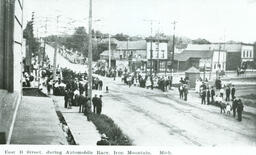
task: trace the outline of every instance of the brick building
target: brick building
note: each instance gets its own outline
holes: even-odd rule
[[[10,139],[11,132],[12,126],[14,122],[15,115],[15,111],[17,110],[21,97],[21,93],[22,87],[21,83],[22,73],[22,52],[23,30],[23,0],[1,0],[0,3],[0,69],[0,107],[1,105],[0,112],[0,143],[8,143]]]

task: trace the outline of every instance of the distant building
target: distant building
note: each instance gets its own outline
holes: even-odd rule
[[[174,69],[180,71],[184,71],[188,69],[192,66],[193,66],[198,69],[203,70],[205,70],[204,69],[209,71],[226,70],[226,53],[228,52],[221,50],[184,50],[183,52],[174,56],[175,63],[174,64]]]
[[[22,77],[22,65],[23,27],[23,0],[1,0],[0,3],[0,69],[0,107],[1,105],[0,112],[0,143],[4,143],[9,142],[11,133],[12,120],[15,119],[14,112],[18,107],[21,97],[22,87],[21,83]]]
[[[122,69],[126,68],[130,70],[128,71],[134,71],[139,69],[141,70],[145,70],[146,68],[146,64],[147,60],[146,55],[146,42],[145,40],[133,41],[118,41],[116,39],[114,43],[112,42],[111,46],[115,46],[114,47],[111,51],[111,66],[117,68],[117,69],[121,68]],[[100,59],[105,61],[108,62],[109,56],[109,50],[105,50],[107,51],[103,51],[100,55]]]
[[[253,68],[256,66],[254,61],[254,57],[255,57],[253,44],[235,43],[215,43],[211,44],[189,44],[186,50],[223,50],[227,51],[226,62],[226,70],[236,70],[238,66],[240,66],[244,63],[248,64],[248,68]]]
[[[148,38],[146,39],[147,43],[147,61],[148,59],[147,68],[151,69],[150,68],[151,54],[151,41],[152,43],[152,66],[155,73],[162,72],[164,72],[165,71],[167,67],[168,55],[168,39]]]

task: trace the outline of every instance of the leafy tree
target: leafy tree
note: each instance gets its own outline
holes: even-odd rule
[[[195,40],[192,40],[192,43],[195,44],[211,44],[208,40],[199,38]]]
[[[35,55],[38,55],[40,44],[36,39],[34,36],[33,31],[33,22],[31,21],[29,21],[26,26],[26,27],[23,32],[23,37],[26,39],[27,43],[28,47],[29,45],[29,51]]]
[[[122,33],[119,33],[115,35],[112,37],[120,41],[127,41],[129,37],[129,36]]]

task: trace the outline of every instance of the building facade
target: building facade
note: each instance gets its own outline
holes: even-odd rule
[[[15,118],[14,114],[18,107],[21,97],[22,87],[21,83],[22,75],[22,59],[23,25],[23,0],[1,0],[0,3],[0,69],[0,107],[1,105],[0,112],[0,143],[10,143],[10,138],[12,126]]]
[[[147,64],[147,68],[150,69],[151,57],[151,42],[152,44],[152,66],[155,73],[162,72],[166,71],[167,67],[168,57],[168,41],[167,39],[149,38],[148,38],[146,39],[147,43],[147,58],[148,62]]]
[[[188,69],[193,66],[198,69],[202,71],[204,70],[209,71],[213,71],[213,72],[221,70],[225,71],[226,69],[226,56],[227,52],[222,50],[184,50],[182,53],[178,54],[177,53],[174,57],[175,62],[174,63],[174,69],[177,71],[184,71]]]
[[[139,69],[139,70],[143,70],[142,71],[146,69],[147,58],[146,49],[146,42],[145,40],[131,41],[119,41],[115,40],[114,43],[115,45],[112,46],[116,47],[112,49],[111,52],[111,66],[115,68],[124,70],[125,68],[131,72],[133,72]],[[104,51],[100,54],[100,58],[101,60],[105,60],[108,64],[109,55],[109,51],[107,50],[105,51]]]
[[[188,44],[188,46],[186,50],[212,50],[223,51],[221,50],[227,51],[226,56],[226,70],[235,70],[244,63],[248,64],[248,68],[254,68],[256,67],[254,59],[255,55],[254,52],[254,48],[253,44],[237,43],[215,43],[211,44]]]

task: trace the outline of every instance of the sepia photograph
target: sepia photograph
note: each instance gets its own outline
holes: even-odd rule
[[[0,146],[25,145],[29,146],[44,145],[66,146],[71,145],[92,146],[149,147],[164,147],[168,148],[183,147],[208,147],[212,148],[225,147],[245,147],[256,148],[256,13],[256,0],[98,0],[0,0]],[[98,155],[109,154],[122,155],[126,154],[135,155],[147,154],[156,155],[148,150],[137,151],[132,152],[94,152]],[[52,152],[27,152],[27,154],[59,154]],[[159,150],[158,154],[171,155],[169,151]],[[80,155],[89,153],[75,152]],[[4,154],[12,154],[5,150]]]

